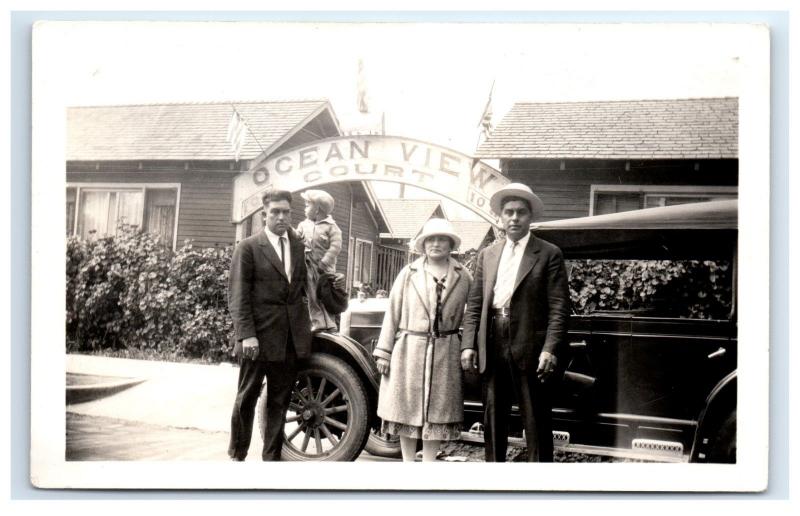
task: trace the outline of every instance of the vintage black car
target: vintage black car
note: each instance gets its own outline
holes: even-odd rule
[[[570,317],[569,342],[571,355],[558,388],[559,395],[553,410],[555,446],[560,450],[668,462],[705,462],[728,463],[736,461],[737,355],[736,296],[737,201],[731,200],[640,210],[632,212],[541,223],[532,227],[536,235],[559,246],[568,260],[722,260],[732,269],[730,312],[724,318],[706,319],[679,317],[654,310],[596,311]],[[319,334],[314,341],[315,352],[299,376],[286,426],[286,457],[299,460],[354,460],[363,449],[382,456],[399,456],[398,441],[378,432],[377,391],[380,379],[371,356],[387,304],[386,298],[354,301],[342,318],[340,334]],[[482,437],[479,377],[466,373],[464,440],[481,442]],[[517,406],[513,407],[512,445],[523,444]],[[680,300],[666,300],[672,308]]]

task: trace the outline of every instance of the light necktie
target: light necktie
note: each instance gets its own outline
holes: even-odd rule
[[[499,282],[500,287],[497,293],[499,295],[498,300],[501,304],[501,307],[507,307],[509,303],[516,275],[513,266],[515,259],[515,252],[519,242],[513,241],[509,241],[509,251],[508,255],[503,257],[502,261]]]
[[[281,260],[287,279],[291,282],[290,272],[286,262],[285,255],[285,236],[279,237],[281,253]]]
[[[516,259],[516,250],[518,247],[518,242],[512,240],[510,250],[510,258],[507,264],[510,266],[514,264]],[[510,270],[506,272],[506,281],[508,285],[507,287],[509,290],[513,289],[513,282],[514,284],[516,273],[512,274]]]

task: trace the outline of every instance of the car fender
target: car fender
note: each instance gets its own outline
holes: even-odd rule
[[[690,458],[691,462],[704,461],[700,455],[706,453],[707,441],[711,437],[710,433],[714,432],[731,411],[736,409],[737,389],[737,371],[734,370],[719,381],[706,398],[706,402],[698,420],[698,427],[695,435]]]
[[[369,383],[364,387],[373,393],[377,393],[379,386],[379,374],[374,360],[368,351],[359,343],[350,337],[336,333],[321,332],[314,335],[313,350],[316,352],[326,352],[343,359],[355,367],[357,373]]]

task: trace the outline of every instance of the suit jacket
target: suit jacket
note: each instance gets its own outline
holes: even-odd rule
[[[290,334],[298,358],[309,357],[311,350],[311,334],[308,308],[304,298],[306,281],[306,267],[304,257],[304,243],[295,235],[287,231],[292,263],[292,280],[288,281],[281,260],[264,232],[260,232],[245,239],[237,245],[232,258],[229,281],[228,298],[229,309],[232,316],[235,334],[234,354],[238,356],[241,352],[241,340],[256,336],[259,342],[259,360],[280,361],[285,359],[286,347]]]
[[[559,248],[531,234],[520,263],[511,299],[510,344],[512,357],[521,371],[536,370],[540,353],[544,350],[555,355],[560,365],[565,361],[567,349],[567,326],[570,309],[567,277],[562,254]],[[496,281],[499,263],[505,239],[486,248],[478,255],[475,279],[471,288],[464,317],[464,329],[461,349],[477,349],[480,373],[486,372],[487,332],[491,316],[494,286]]]

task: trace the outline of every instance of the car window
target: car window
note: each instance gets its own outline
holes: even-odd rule
[[[609,313],[624,313],[657,317],[674,317],[704,319],[727,319],[731,311],[733,291],[731,262],[721,260],[568,260],[569,287],[573,311],[578,314]]]

